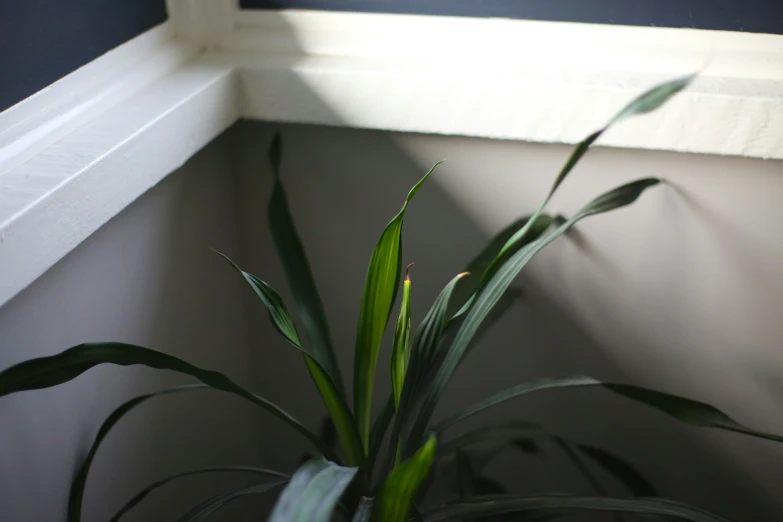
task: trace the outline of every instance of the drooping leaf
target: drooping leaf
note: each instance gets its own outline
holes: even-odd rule
[[[406,269],[406,275],[403,285],[403,290],[399,313],[396,325],[391,360],[391,375],[392,389],[395,402],[395,409],[398,409],[407,368],[410,355],[410,332],[411,328],[410,319],[410,301],[411,281]]]
[[[118,522],[122,517],[136,506],[155,490],[160,488],[171,482],[184,478],[203,474],[222,473],[252,473],[265,477],[266,480],[260,484],[253,485],[263,485],[272,484],[271,487],[288,479],[287,475],[271,470],[260,468],[245,466],[229,466],[227,467],[218,467],[197,469],[175,474],[155,482],[151,484],[142,490],[133,497],[110,519],[110,522]]]
[[[351,522],[369,522],[371,517],[374,500],[373,498],[362,497],[354,515]]]
[[[636,200],[644,190],[659,183],[657,178],[646,178],[629,183],[608,192],[596,198],[581,209],[578,213],[551,232],[528,244],[517,251],[495,270],[480,292],[457,333],[436,373],[432,379],[428,379],[428,389],[422,394],[415,407],[415,416],[412,420],[412,426],[406,431],[408,439],[412,445],[419,440],[425,431],[436,405],[453,373],[463,358],[465,352],[478,329],[522,269],[536,254],[582,219],[589,216],[625,206]]]
[[[325,312],[306,253],[290,211],[284,188],[280,179],[280,164],[282,156],[282,143],[279,133],[272,140],[268,155],[274,174],[275,184],[268,208],[269,228],[294,298],[294,304],[301,320],[305,336],[310,344],[313,358],[320,363],[342,397],[345,398],[343,381],[335,353]]]
[[[696,76],[692,74],[659,84],[646,91],[633,100],[619,112],[602,128],[594,132],[582,141],[576,145],[571,155],[559,173],[545,199],[533,214],[524,227],[514,234],[501,249],[501,253],[505,253],[527,233],[528,229],[534,225],[543,210],[561,184],[594,142],[605,132],[614,125],[630,117],[651,112],[659,108],[673,96],[684,89],[691,83]]]
[[[655,487],[633,466],[623,459],[603,449],[587,445],[579,445],[578,449],[593,460],[597,464],[621,483],[625,485],[634,496],[641,497],[657,497],[658,493]]]
[[[28,360],[11,367],[0,373],[0,397],[21,391],[48,388],[70,381],[97,365],[104,364],[112,364],[124,366],[141,365],[157,369],[169,370],[192,376],[212,388],[237,395],[261,407],[300,433],[325,455],[333,455],[332,450],[325,445],[321,439],[283,409],[271,402],[243,388],[221,373],[200,368],[178,358],[156,351],[133,345],[121,343],[89,343],[76,346],[56,355]]]
[[[720,429],[783,443],[783,437],[749,428],[740,424],[724,413],[711,405],[685,398],[632,385],[604,382],[587,376],[565,376],[542,379],[512,387],[444,420],[435,427],[435,432],[440,432],[456,423],[493,406],[523,395],[549,389],[561,389],[579,387],[600,387],[656,409],[690,426]]]
[[[381,342],[396,296],[401,269],[401,257],[402,253],[401,238],[404,217],[408,204],[437,166],[439,162],[410,190],[401,210],[391,221],[384,230],[373,251],[366,276],[357,330],[354,364],[354,409],[359,432],[366,449],[369,445],[371,408],[376,366]]]
[[[425,444],[410,458],[397,465],[387,477],[376,499],[373,509],[371,522],[406,522],[408,514],[411,510],[414,497],[422,483],[428,475],[433,462],[436,445],[436,437],[432,434]]]
[[[152,398],[187,391],[210,389],[206,384],[193,384],[173,387],[153,393],[142,395],[126,401],[112,412],[101,425],[87,455],[72,482],[69,493],[68,510],[68,522],[81,522],[81,511],[85,488],[89,470],[101,444],[112,428],[130,411],[141,404]]]
[[[209,498],[199,504],[178,519],[178,522],[203,522],[228,503],[238,498],[249,495],[264,493],[278,486],[285,484],[288,480],[273,480],[258,483],[256,482],[233,487]]]
[[[349,468],[340,466],[321,458],[312,460],[297,470],[278,500],[268,522],[329,522],[336,505],[340,498],[355,476],[358,468]]]
[[[525,496],[501,495],[483,499],[454,503],[425,514],[425,522],[435,522],[507,513],[520,513],[542,511],[555,511],[563,513],[579,513],[587,511],[596,511],[658,515],[691,522],[729,522],[727,519],[698,508],[693,507],[683,503],[659,499],[627,499],[600,497],[576,497],[561,495],[547,495]]]
[[[362,465],[364,457],[364,452],[353,416],[343,396],[330,376],[320,363],[303,348],[293,319],[282,297],[268,284],[254,275],[244,271],[226,256],[217,251],[238,272],[242,275],[261,300],[266,308],[275,327],[289,343],[302,353],[307,367],[316,386],[331,416],[350,465]]]

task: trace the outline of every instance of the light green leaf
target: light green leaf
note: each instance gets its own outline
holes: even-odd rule
[[[97,365],[104,364],[113,364],[125,366],[142,365],[158,369],[170,370],[192,376],[212,388],[237,395],[261,407],[300,433],[325,455],[333,455],[332,451],[313,433],[283,409],[271,402],[246,390],[221,373],[200,368],[178,358],[159,352],[138,346],[121,343],[89,343],[76,346],[56,355],[28,360],[11,367],[0,373],[0,397],[21,391],[48,388],[70,381]]]
[[[375,373],[381,342],[396,296],[401,269],[401,234],[405,212],[409,203],[440,162],[439,161],[410,191],[401,210],[386,227],[375,247],[370,261],[364,287],[357,330],[354,364],[354,409],[359,432],[364,445],[368,448],[369,441],[371,410]]]
[[[657,85],[646,91],[629,103],[602,128],[591,134],[576,146],[566,163],[558,174],[547,196],[543,202],[533,214],[524,227],[512,236],[501,249],[501,253],[504,253],[523,237],[533,225],[557,189],[593,143],[606,131],[614,125],[632,116],[651,112],[660,107],[673,96],[687,87],[697,75],[692,74]]]
[[[281,135],[277,134],[270,147],[268,156],[274,172],[275,183],[268,209],[269,226],[294,299],[294,305],[301,319],[305,335],[311,347],[313,357],[324,369],[333,382],[340,395],[345,399],[343,382],[334,350],[325,312],[306,253],[292,217],[283,185],[280,179],[280,163],[282,155]]]
[[[114,410],[105,420],[98,431],[91,447],[71,485],[68,504],[68,522],[81,522],[81,511],[87,477],[92,463],[101,444],[112,428],[129,412],[137,406],[152,398],[187,391],[210,389],[206,384],[194,384],[173,387],[157,392],[139,396],[127,401]]]
[[[364,453],[361,441],[358,434],[352,413],[339,390],[325,369],[302,347],[298,333],[292,317],[281,296],[269,285],[257,277],[243,270],[222,253],[216,252],[230,263],[232,267],[240,273],[259,297],[269,313],[273,324],[289,343],[302,353],[311,376],[331,416],[350,465],[362,465],[364,458]]]
[[[245,466],[229,466],[227,467],[220,467],[204,468],[178,473],[157,481],[143,489],[121,508],[110,520],[110,522],[118,522],[122,517],[136,506],[155,490],[160,488],[171,482],[184,478],[203,474],[222,473],[250,473],[263,476],[266,480],[260,484],[254,484],[260,486],[268,485],[270,488],[282,483],[288,479],[287,475],[271,470],[260,468]]]
[[[403,291],[398,318],[396,324],[391,361],[391,378],[393,394],[395,402],[395,409],[398,409],[406,372],[410,355],[410,332],[411,328],[410,319],[410,301],[411,281],[406,269],[406,275],[403,285]]]
[[[424,518],[425,522],[435,522],[507,513],[520,513],[540,511],[553,511],[571,513],[580,513],[586,511],[595,511],[659,515],[692,522],[729,522],[727,519],[698,508],[693,507],[683,503],[659,499],[621,499],[601,497],[576,497],[560,495],[545,495],[527,496],[500,495],[487,498],[455,503],[425,514]]]
[[[578,213],[551,232],[528,244],[517,251],[495,270],[480,292],[457,333],[436,373],[432,379],[428,379],[428,389],[420,397],[413,409],[414,415],[406,419],[408,423],[404,438],[411,444],[416,444],[424,433],[437,403],[453,373],[463,358],[465,352],[482,323],[502,297],[520,271],[536,254],[583,218],[625,206],[636,200],[644,190],[659,183],[658,179],[646,178],[623,185],[598,197],[581,209]]]
[[[211,497],[199,504],[177,520],[179,522],[203,522],[228,503],[236,499],[247,495],[264,493],[278,486],[285,484],[288,480],[276,480],[257,483],[252,483],[244,485],[236,486]]]
[[[406,522],[408,514],[411,509],[414,496],[427,476],[433,463],[436,446],[436,437],[432,434],[425,444],[409,459],[396,466],[386,479],[376,499],[371,520],[373,522]]]
[[[498,404],[526,394],[549,389],[559,389],[581,387],[600,387],[656,409],[688,425],[699,427],[720,429],[783,443],[783,437],[745,427],[718,409],[707,404],[669,394],[631,385],[604,382],[587,376],[565,376],[542,379],[519,385],[499,393],[439,423],[435,428],[435,432],[440,432],[458,422]]]
[[[373,498],[362,497],[355,513],[354,517],[352,518],[352,522],[369,522],[371,517],[374,500]]]
[[[355,476],[358,468],[350,468],[339,466],[322,458],[311,460],[298,469],[281,495],[270,517],[268,522],[329,522],[335,507],[340,498]]]

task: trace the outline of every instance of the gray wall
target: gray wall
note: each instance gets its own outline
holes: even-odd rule
[[[211,246],[236,254],[238,246],[233,179],[225,174],[228,140],[222,137],[133,204],[0,310],[0,369],[28,358],[56,353],[67,347],[85,341],[115,340],[136,343],[183,357],[196,364],[223,370],[243,384],[251,384],[241,292],[245,290],[229,267],[208,250]],[[138,368],[103,367],[92,370],[72,382],[55,389],[21,393],[0,399],[0,519],[10,522],[64,522],[68,485],[102,420],[126,398],[188,380],[168,373]],[[168,474],[202,466],[259,463],[259,422],[272,427],[267,415],[237,399],[205,390],[166,398],[142,406],[120,423],[99,453],[87,486],[85,521],[105,521],[140,488]],[[128,520],[172,520],[220,486],[245,480],[248,476],[227,476],[216,479],[190,479],[153,497]],[[248,518],[226,516],[223,520],[257,520],[241,501],[234,511]]]
[[[502,321],[454,377],[438,415],[443,415],[530,377],[576,373],[646,385],[716,403],[743,422],[759,428],[783,433],[780,344],[783,334],[778,318],[783,301],[782,246],[777,226],[783,219],[777,195],[783,192],[783,165],[778,162],[599,148],[590,154],[553,202],[552,209],[569,214],[596,194],[638,176],[664,176],[672,183],[649,192],[634,206],[583,222],[572,236],[558,241],[536,259],[519,282],[528,296]],[[284,125],[284,181],[326,305],[345,375],[350,374],[358,305],[370,252],[385,224],[397,212],[409,187],[439,158],[449,158],[410,206],[404,232],[404,262],[416,261],[412,270],[414,323],[419,322],[437,292],[499,228],[537,205],[570,150],[564,146]],[[612,449],[637,465],[668,496],[706,506],[737,520],[778,520],[782,507],[776,487],[783,478],[783,450],[771,443],[745,440],[731,434],[699,431],[599,391],[574,391],[530,396],[483,416],[482,421],[529,418],[579,440]],[[242,240],[250,269],[280,289],[286,285],[263,221],[270,185],[264,150],[276,126],[244,123],[240,128],[238,164],[242,190]],[[304,417],[315,418],[323,412],[297,354],[278,341],[256,302],[250,302],[253,341],[269,347],[256,353],[264,377],[259,389],[290,406]],[[592,491],[550,447],[550,459],[542,463],[510,453],[498,460],[494,470],[521,491],[566,490],[588,493]],[[304,445],[288,434],[275,429],[263,435],[278,451],[269,457],[273,465],[292,465]],[[388,393],[388,344],[379,364],[379,403]]]

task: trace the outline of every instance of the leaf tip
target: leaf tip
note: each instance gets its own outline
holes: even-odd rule
[[[412,262],[408,264],[407,264],[405,268],[405,280],[406,282],[410,282],[409,271],[410,267],[414,266],[414,264],[416,263]]]

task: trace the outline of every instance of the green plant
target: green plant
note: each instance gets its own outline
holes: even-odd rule
[[[356,335],[353,408],[349,403],[335,355],[325,313],[304,249],[291,216],[280,176],[281,142],[276,136],[268,154],[276,177],[267,216],[309,348],[305,349],[292,314],[278,293],[264,281],[228,261],[262,300],[277,331],[301,354],[330,416],[319,436],[275,404],[237,385],[223,374],[201,368],[164,353],[121,343],[82,344],[54,356],[25,361],[0,373],[0,396],[22,391],[51,387],[73,379],[98,364],[139,365],[176,371],[196,378],[201,384],[181,386],[134,398],[118,407],[103,424],[70,489],[68,522],[79,522],[87,474],[104,437],[126,413],[146,401],[162,395],[209,388],[235,394],[268,411],[310,441],[322,457],[309,460],[290,478],[279,472],[253,467],[227,467],[196,470],[159,480],[135,496],[111,519],[116,522],[154,489],[191,474],[241,471],[254,476],[254,480],[203,501],[180,519],[184,521],[204,520],[232,499],[286,485],[270,517],[271,522],[328,521],[337,516],[357,522],[388,522],[456,520],[500,520],[511,512],[524,521],[552,520],[589,510],[653,515],[697,522],[717,522],[725,519],[694,507],[656,497],[654,488],[626,462],[603,450],[571,442],[529,422],[517,420],[494,426],[483,426],[456,437],[448,437],[450,427],[499,403],[546,389],[600,387],[660,411],[690,425],[726,430],[780,442],[783,438],[744,427],[713,406],[636,386],[601,381],[583,376],[545,378],[507,389],[433,426],[431,417],[452,375],[476,343],[481,331],[508,307],[513,295],[510,285],[522,268],[543,248],[586,217],[627,206],[661,180],[652,177],[631,182],[595,198],[568,220],[542,214],[547,202],[591,145],[611,126],[631,116],[654,111],[691,82],[692,75],[658,85],[635,99],[604,127],[578,144],[555,180],[544,202],[529,216],[516,221],[499,234],[467,267],[444,287],[417,328],[412,329],[409,306],[411,283],[406,272],[394,334],[391,366],[392,394],[374,420],[370,408],[381,342],[399,290],[402,269],[401,236],[406,208],[435,167],[411,189],[399,213],[388,224],[374,248],[367,273]],[[545,441],[564,453],[595,487],[596,497],[556,495],[519,496],[506,493],[500,484],[481,474],[483,467],[500,448],[512,446],[526,453],[539,453]],[[419,508],[433,481],[443,476],[454,478],[459,500],[428,511]],[[627,486],[634,497],[614,498],[607,496],[588,463],[601,467]],[[470,447],[481,442],[493,444],[482,453],[471,452]]]

